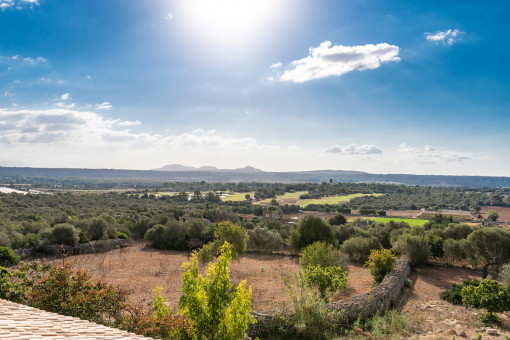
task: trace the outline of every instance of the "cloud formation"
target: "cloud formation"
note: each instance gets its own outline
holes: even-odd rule
[[[371,44],[356,46],[332,45],[331,41],[324,41],[318,48],[309,48],[309,56],[303,59],[295,60],[290,64],[292,68],[284,72],[279,79],[282,81],[291,81],[300,83],[315,79],[319,79],[332,76],[339,76],[352,71],[360,71],[379,68],[382,63],[397,62],[401,60],[398,56],[399,52],[399,47],[385,43],[381,43],[376,45]]]
[[[355,144],[350,144],[343,147],[338,146],[338,145],[327,147],[325,150],[326,153],[332,153],[348,155],[365,154],[382,154],[383,152],[381,149],[374,145],[361,145],[359,146]]]
[[[433,33],[426,32],[425,35],[427,40],[433,42],[437,43],[435,44],[441,43],[450,46],[456,42],[460,39],[460,36],[464,33],[456,29],[449,29],[446,31],[439,31],[433,34]]]
[[[34,5],[39,5],[39,4],[38,0],[0,0],[0,10],[4,11],[6,9],[11,8],[15,8],[19,10],[23,9],[25,7],[33,8]]]
[[[270,64],[270,68],[279,68],[283,66],[284,65],[280,62],[277,62],[275,63],[271,65]]]
[[[402,143],[401,145],[400,143],[398,150],[397,148],[397,152],[404,153],[413,153],[419,150],[411,146],[406,143]]]
[[[96,105],[96,109],[101,110],[109,110],[113,108],[112,104],[109,102],[104,102],[100,104],[98,104]]]

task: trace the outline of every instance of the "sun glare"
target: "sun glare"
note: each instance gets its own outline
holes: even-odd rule
[[[183,18],[188,28],[193,33],[213,42],[227,44],[246,43],[253,39],[256,39],[258,35],[266,33],[271,29],[271,24],[279,20],[283,9],[284,1],[280,0],[186,0],[182,2],[182,10]]]

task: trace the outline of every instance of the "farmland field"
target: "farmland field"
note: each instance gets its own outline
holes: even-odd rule
[[[244,201],[246,200],[245,196],[248,194],[250,195],[253,200],[254,192],[241,192],[243,193],[237,192],[230,192],[220,198],[223,201]]]
[[[347,218],[349,222],[351,222],[358,218],[362,220],[370,220],[374,221],[378,223],[387,223],[392,220],[392,221],[397,222],[404,222],[410,225],[411,226],[422,226],[429,221],[426,219],[422,219],[402,218],[384,217],[356,216],[350,216]]]
[[[306,199],[300,200],[299,197],[304,194],[309,193],[306,191],[297,191],[299,192],[286,193],[283,195],[276,196],[276,200],[281,204],[297,204],[301,207],[305,207],[310,204],[329,204],[334,205],[346,202],[348,202],[352,199],[359,197],[366,196],[381,196],[384,194],[364,194],[360,193],[347,195],[341,195],[325,197],[320,198],[316,199]],[[272,199],[267,199],[261,202],[265,203],[269,203]]]

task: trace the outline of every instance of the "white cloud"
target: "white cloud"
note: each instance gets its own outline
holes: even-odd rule
[[[425,35],[427,40],[433,42],[437,43],[435,44],[442,43],[450,46],[453,44],[458,41],[463,33],[457,29],[451,30],[453,29],[449,29],[446,31],[439,31],[434,34],[432,33],[426,32]]]
[[[69,93],[65,93],[61,95],[60,98],[62,100],[68,100],[69,98]]]
[[[425,145],[424,148],[425,150],[430,152],[431,151],[435,151],[436,149],[436,148],[430,145]]]
[[[406,153],[413,153],[419,150],[411,146],[406,143],[402,143],[401,145],[400,143],[398,150],[397,148],[397,152]]]
[[[24,64],[35,65],[41,63],[46,63],[47,61],[48,60],[44,58],[39,56],[34,59],[35,58],[27,57],[23,58],[23,62]]]
[[[85,77],[86,79],[90,79],[93,77],[90,75],[86,75]]]
[[[73,103],[67,104],[63,102],[57,102],[55,105],[60,108],[71,109],[77,106],[75,105],[77,104]]]
[[[109,110],[113,108],[112,104],[109,102],[104,102],[100,104],[95,105],[97,106],[95,107],[99,110]]]
[[[383,152],[381,149],[374,145],[361,145],[359,146],[355,144],[350,144],[343,147],[338,146],[338,145],[327,147],[325,150],[326,153],[334,153],[347,155],[364,154],[382,154]]]
[[[355,46],[332,45],[331,41],[324,41],[318,48],[309,48],[309,56],[299,60],[295,60],[290,64],[292,69],[286,71],[280,76],[280,80],[287,81],[301,82],[333,76],[339,76],[352,71],[360,71],[379,68],[382,63],[397,62],[401,60],[398,56],[399,52],[399,47],[385,43],[381,43],[376,45],[371,44]]]
[[[169,21],[173,19],[174,18],[173,14],[169,13],[165,16],[165,19]]]
[[[39,1],[37,0],[0,0],[0,9],[3,11],[8,8],[15,8],[19,10],[23,9],[25,7],[33,8],[34,5],[39,5]]]
[[[279,68],[283,66],[284,65],[280,62],[276,62],[278,63],[275,63],[271,65],[270,64],[270,68]]]

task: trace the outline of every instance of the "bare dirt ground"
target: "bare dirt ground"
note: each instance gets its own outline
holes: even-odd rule
[[[480,310],[470,309],[460,306],[455,306],[439,299],[439,293],[443,290],[449,288],[452,283],[459,283],[468,278],[481,278],[481,271],[467,268],[432,266],[424,266],[416,269],[410,276],[411,288],[405,288],[401,299],[396,305],[408,319],[408,327],[405,338],[436,339],[444,339],[463,338],[476,339],[480,333],[484,339],[503,339],[505,335],[510,335],[510,313],[500,314],[504,324],[496,328],[496,335],[490,335],[478,318]],[[168,298],[170,307],[176,309],[180,295],[182,271],[181,264],[188,260],[186,252],[156,250],[145,246],[141,241],[133,246],[100,254],[88,254],[69,257],[70,261],[76,262],[78,268],[87,270],[93,278],[103,280],[131,291],[130,300],[146,310],[151,308],[154,295],[153,291],[156,286],[163,286],[163,294]],[[282,278],[288,278],[292,284],[299,268],[297,259],[289,256],[248,254],[241,258],[240,262],[231,262],[231,280],[235,285],[243,279],[247,279],[247,284],[252,286],[252,310],[260,312],[273,312],[289,309],[289,299]],[[332,300],[343,299],[369,291],[372,287],[373,280],[367,269],[361,266],[348,265],[349,281],[346,293],[333,295]]]
[[[408,336],[412,338],[435,339],[446,339],[463,338],[476,339],[479,334],[485,339],[501,339],[510,334],[508,313],[500,314],[504,324],[496,328],[496,335],[489,335],[486,328],[478,319],[480,310],[467,308],[462,306],[456,306],[439,299],[439,293],[450,287],[452,283],[459,283],[468,278],[481,278],[481,271],[465,268],[428,266],[419,268],[411,274],[410,279],[412,283],[411,288],[405,290],[405,294],[398,306],[408,318],[409,332]]]
[[[499,219],[497,220],[501,221],[510,222],[510,208],[506,207],[487,206],[483,206],[481,210],[481,214],[483,218],[487,218],[487,212],[491,210],[493,210],[497,211],[499,215]]]
[[[176,309],[181,292],[182,264],[188,260],[186,252],[158,250],[144,246],[143,242],[137,242],[134,246],[115,250],[99,254],[89,254],[73,256],[68,259],[77,263],[77,268],[87,270],[94,280],[103,280],[131,291],[130,300],[134,303],[148,310],[152,307],[153,291],[157,285],[163,288],[163,295],[168,298],[170,307]],[[237,284],[244,279],[252,286],[252,309],[259,312],[268,312],[288,309],[290,301],[283,282],[283,278],[288,278],[292,285],[295,281],[294,277],[299,269],[297,259],[287,256],[275,255],[246,254],[237,262],[232,261],[230,269],[231,283]],[[335,294],[332,300],[343,299],[349,296],[360,294],[370,290],[373,280],[367,268],[348,264],[349,278],[346,294]]]

